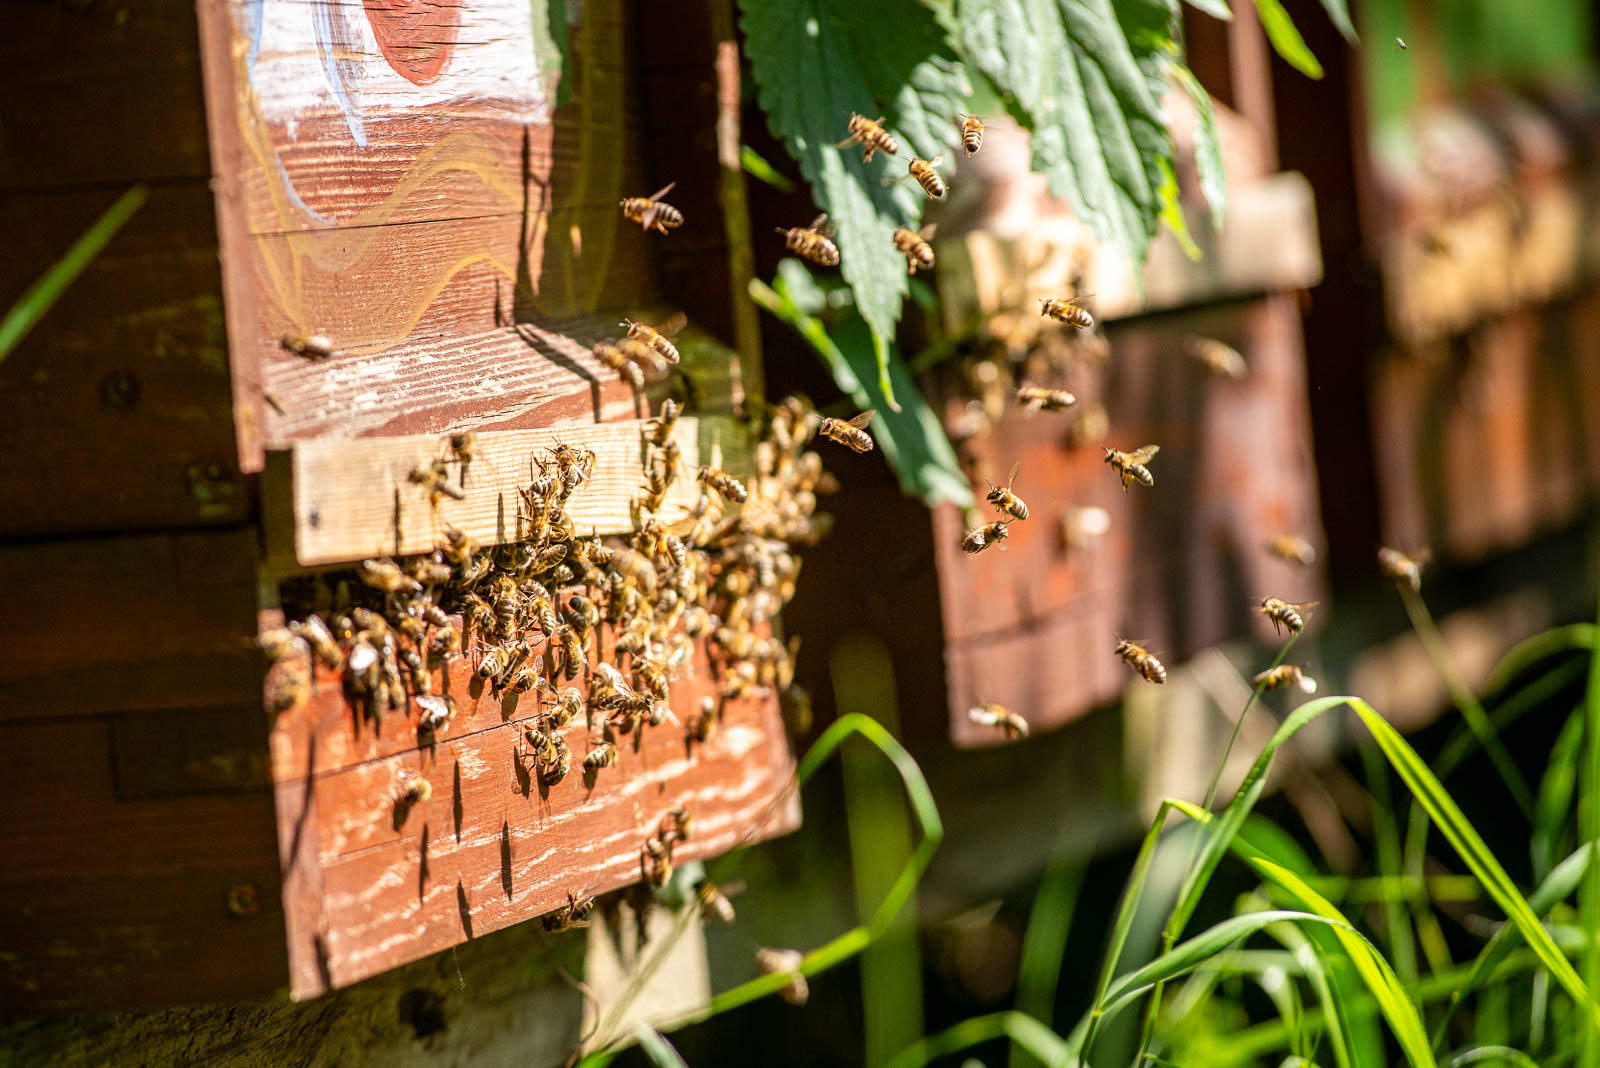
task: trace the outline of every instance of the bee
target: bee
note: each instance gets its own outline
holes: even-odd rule
[[[257,639],[257,643],[270,663],[303,655],[309,650],[309,643],[297,634],[290,628],[273,628],[262,632]]]
[[[941,199],[946,195],[947,185],[935,169],[942,161],[942,157],[935,157],[931,160],[914,157],[909,161],[908,174],[900,178],[882,178],[882,185],[888,185],[914,178],[921,186],[929,198]]]
[[[288,332],[281,337],[280,342],[283,348],[293,354],[313,360],[328,360],[337,353],[332,339],[322,334],[305,335],[294,332]]]
[[[454,576],[453,569],[441,559],[422,557],[413,561],[409,569],[409,575],[424,586],[441,586],[450,582]]]
[[[436,630],[429,640],[428,651],[430,659],[442,659],[459,650],[461,646],[460,632],[453,627],[444,627]]]
[[[1196,336],[1185,338],[1184,347],[1188,354],[1204,366],[1211,373],[1234,380],[1240,380],[1246,377],[1248,369],[1245,359],[1238,351],[1218,340]]]
[[[968,717],[972,722],[986,726],[1001,727],[1009,739],[1018,740],[1027,737],[1029,732],[1028,720],[997,703],[985,703],[968,710]]]
[[[1405,584],[1414,592],[1420,592],[1421,573],[1431,559],[1431,551],[1426,548],[1411,556],[1391,547],[1382,547],[1378,553],[1378,561],[1383,575],[1396,582]]]
[[[697,479],[716,491],[731,503],[744,503],[749,496],[743,484],[720,469],[708,467],[700,467],[697,472]]]
[[[936,229],[936,224],[930,224],[915,232],[904,226],[897,227],[893,232],[892,238],[896,248],[905,255],[908,263],[908,274],[915,275],[918,269],[931,270],[935,265],[935,256],[933,248],[929,242]]]
[[[1026,503],[1010,489],[1020,470],[1020,462],[1014,464],[1004,486],[996,486],[985,479],[991,488],[985,499],[1001,514],[1008,515],[1017,520],[1027,520],[1029,513]]]
[[[626,336],[616,342],[616,347],[624,357],[640,368],[648,379],[661,375],[666,371],[668,363],[653,347],[644,340],[630,336]]]
[[[1066,298],[1041,298],[1041,316],[1046,316],[1081,330],[1091,329],[1094,324],[1093,316],[1078,303],[1088,297],[1084,297]]]
[[[431,798],[432,792],[431,782],[420,774],[412,773],[403,777],[400,793],[400,800],[403,805],[410,806],[427,802]]]
[[[547,715],[552,726],[558,728],[566,725],[583,711],[584,701],[581,692],[573,687],[565,687],[558,692],[546,682],[541,682],[541,688],[556,700],[555,706]]]
[[[1120,477],[1125,491],[1136,481],[1146,486],[1153,486],[1154,482],[1153,476],[1147,466],[1159,451],[1159,446],[1147,445],[1129,452],[1124,452],[1101,446],[1106,453],[1105,462],[1113,467]]]
[[[1298,634],[1303,629],[1305,616],[1308,609],[1315,606],[1318,602],[1299,603],[1288,602],[1275,597],[1263,597],[1256,610],[1272,621],[1276,632],[1281,634],[1285,629],[1291,634]]]
[[[316,657],[325,667],[336,670],[342,667],[344,662],[343,654],[324,621],[319,616],[311,615],[304,620],[289,624],[289,629],[308,643]]]
[[[609,741],[599,741],[594,745],[583,761],[583,765],[586,772],[596,771],[602,768],[612,765],[618,758],[618,750],[616,745]]]
[[[684,806],[678,806],[669,811],[669,816],[673,825],[669,834],[675,835],[676,839],[680,841],[686,841],[691,838],[694,825],[694,818]]]
[[[804,956],[797,950],[762,947],[757,950],[756,961],[759,969],[765,974],[780,974],[788,976],[789,981],[778,993],[789,1004],[797,1006],[806,1004],[809,997],[809,989],[806,977],[799,972]]]
[[[667,398],[662,404],[655,419],[651,420],[646,440],[653,446],[664,447],[670,439],[675,425],[681,413],[680,406],[672,398]]]
[[[1402,38],[1397,36],[1395,39],[1394,46],[1397,51],[1408,51],[1408,46]]]
[[[681,226],[684,220],[682,213],[676,208],[659,200],[673,189],[676,183],[672,182],[648,197],[631,197],[620,201],[620,207],[626,220],[638,223],[647,231],[653,228],[664,236],[671,229]]]
[[[963,148],[969,157],[975,154],[981,149],[985,127],[984,123],[978,115],[962,115],[963,121],[961,128],[961,137]]]
[[[699,715],[690,725],[690,736],[695,741],[703,743],[707,742],[713,737],[721,715],[721,705],[714,696],[707,695],[702,698]]]
[[[536,575],[550,570],[563,562],[569,551],[568,544],[556,543],[540,549],[534,556],[527,570],[529,574]]]
[[[659,580],[656,568],[645,555],[634,550],[624,548],[613,551],[608,566],[627,583],[648,595],[655,592]]]
[[[552,733],[550,743],[551,757],[546,761],[541,763],[538,770],[541,778],[547,785],[553,785],[561,781],[571,772],[571,750],[562,735]]]
[[[1111,519],[1110,514],[1106,509],[1096,506],[1070,507],[1062,514],[1060,522],[1060,537],[1061,547],[1065,551],[1086,549],[1109,530]]]
[[[645,344],[669,364],[676,364],[680,362],[680,353],[668,338],[677,332],[678,327],[668,323],[660,330],[645,324],[625,319],[620,325],[628,328],[627,338]],[[681,317],[675,316],[674,321]]]
[[[414,593],[420,591],[420,584],[405,574],[403,570],[391,560],[368,559],[361,562],[358,568],[359,577],[366,585],[386,593]]]
[[[653,887],[662,888],[670,881],[673,869],[670,843],[652,837],[647,839],[641,853],[641,865],[647,880]]]
[[[806,259],[823,267],[834,267],[840,263],[840,254],[837,246],[831,239],[832,230],[827,225],[826,213],[816,216],[809,227],[776,228],[777,233],[784,235],[787,249]]]
[[[454,699],[448,695],[439,696],[426,695],[417,697],[417,703],[421,711],[418,721],[419,733],[435,734],[443,730],[455,712],[456,707]]]
[[[846,127],[850,136],[836,144],[835,148],[841,148],[854,143],[861,143],[864,149],[862,161],[868,164],[877,150],[889,155],[898,155],[898,142],[882,127],[883,117],[873,120],[853,112]]]
[[[643,372],[638,365],[629,360],[618,346],[610,342],[597,342],[591,350],[597,360],[615,372],[637,391],[642,391],[645,387],[645,378]]]
[[[423,488],[429,497],[430,503],[436,506],[441,497],[447,496],[456,500],[464,500],[466,495],[464,489],[449,479],[448,468],[443,460],[437,460],[427,467],[420,466],[414,467],[408,476],[409,481]]]
[[[1160,685],[1166,681],[1167,674],[1163,663],[1139,644],[1129,640],[1119,638],[1114,653],[1147,680]]]
[[[553,933],[567,930],[587,925],[587,918],[596,906],[596,899],[592,896],[577,897],[569,891],[567,904],[544,916],[541,921],[545,931]]]
[[[858,454],[862,454],[872,451],[874,447],[873,439],[864,429],[876,415],[875,410],[868,410],[847,421],[832,417],[823,418],[818,428],[819,434],[833,441],[846,446]]]
[[[563,660],[563,673],[566,679],[571,680],[577,677],[587,660],[584,642],[577,632],[569,625],[563,624],[557,628],[556,634],[551,639],[558,642],[562,650]]]
[[[734,909],[727,897],[717,885],[707,880],[702,880],[696,887],[696,896],[704,913],[713,916],[725,925],[731,925],[735,922],[736,916]]]
[[[1007,520],[989,523],[967,532],[961,541],[961,548],[968,553],[976,553],[1002,541],[1008,536],[1008,527],[1012,520]]]
[[[416,651],[409,649],[402,649],[399,654],[401,660],[407,669],[412,690],[416,694],[423,695],[431,693],[431,674],[422,656]]]
[[[1284,664],[1262,672],[1253,677],[1253,683],[1265,691],[1270,691],[1285,686],[1293,685],[1309,695],[1317,691],[1317,681],[1305,674],[1300,667],[1290,664]]]
[[[1027,411],[1061,411],[1071,408],[1077,404],[1077,398],[1071,393],[1065,390],[1038,387],[1024,380],[1016,389],[1015,396],[1020,406]]]

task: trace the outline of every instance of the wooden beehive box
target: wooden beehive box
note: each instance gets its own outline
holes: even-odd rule
[[[675,429],[685,462],[737,466],[746,454],[737,360],[705,336],[685,335],[683,373],[639,397],[589,352],[623,316],[661,312],[645,235],[619,217],[617,200],[652,190],[641,153],[627,17],[618,0],[586,4],[569,27],[558,4],[495,2],[428,6],[263,0],[164,1],[134,9],[41,4],[19,14],[18,32],[41,45],[3,76],[8,141],[0,203],[13,246],[0,272],[0,300],[11,301],[130,183],[149,182],[149,200],[0,369],[1,435],[12,461],[0,476],[0,571],[12,594],[0,616],[11,639],[0,659],[0,740],[24,759],[14,780],[23,809],[0,837],[9,861],[0,878],[0,1003],[21,1014],[320,992],[640,877],[640,847],[674,805],[693,811],[698,828],[676,859],[702,857],[797,825],[790,756],[774,699],[766,692],[727,702],[723,728],[708,744],[688,746],[682,728],[650,730],[589,784],[578,771],[547,790],[519,757],[534,700],[489,693],[459,656],[433,682],[457,698],[449,728],[419,740],[413,710],[363,722],[335,675],[317,668],[309,698],[267,717],[262,702],[288,684],[256,647],[257,632],[281,621],[280,584],[303,572],[432,547],[447,524],[487,544],[507,536],[532,460],[556,440],[596,451],[595,477],[571,499],[581,532],[624,533],[642,465],[641,429],[669,388],[700,403]],[[468,499],[433,510],[405,476],[458,431],[479,433]],[[681,726],[720,682],[702,644],[670,703]],[[327,335],[336,355],[311,361],[285,349],[285,334]],[[400,776],[426,777],[432,800],[396,806]],[[722,227],[680,201],[713,253]],[[690,497],[680,485],[662,515],[681,514]],[[581,762],[583,729],[568,731]],[[615,641],[602,627],[595,657]]]

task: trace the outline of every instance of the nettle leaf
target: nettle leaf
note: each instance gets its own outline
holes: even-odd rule
[[[948,44],[936,12],[913,0],[741,0],[741,25],[760,100],[771,127],[798,162],[818,204],[836,226],[842,273],[873,336],[878,383],[892,408],[895,394],[889,374],[889,348],[908,287],[904,259],[891,242],[896,225],[918,228],[926,198],[914,180],[883,185],[883,179],[904,177],[910,156],[953,158],[960,127],[956,116],[970,91],[963,67]],[[879,118],[902,145],[899,158],[876,154],[870,164],[862,164],[860,146],[837,147],[852,111]]]
[[[1213,225],[1217,230],[1221,229],[1225,212],[1227,195],[1226,178],[1219,133],[1211,98],[1195,76],[1185,65],[1174,64],[1173,73],[1178,85],[1188,94],[1196,109],[1195,150],[1196,164],[1200,188],[1211,208]]]
[[[1008,106],[1021,123],[1032,130],[1033,169],[1045,175],[1052,193],[1065,198],[1101,239],[1115,246],[1135,265],[1142,263],[1162,213],[1163,166],[1170,168],[1174,149],[1158,102],[1166,80],[1159,60],[1177,54],[1172,35],[1174,7],[1155,0],[1039,0],[959,0],[963,45],[974,62],[1008,98]]]

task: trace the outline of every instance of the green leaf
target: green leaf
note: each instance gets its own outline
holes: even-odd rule
[[[1473,826],[1424,763],[1393,727],[1364,702],[1354,698],[1350,702],[1392,764],[1461,857],[1512,922],[1518,928],[1539,960],[1576,1001],[1579,1009],[1590,1021],[1600,1021],[1600,1011],[1584,982],[1553,940]]]
[[[1196,109],[1195,153],[1200,189],[1211,208],[1213,226],[1220,230],[1223,224],[1227,198],[1227,181],[1213,103],[1209,95],[1192,72],[1185,65],[1173,64],[1172,71],[1175,81],[1189,96]]]
[[[1358,38],[1352,23],[1346,0],[1321,0],[1322,5],[1331,20],[1342,35],[1352,44],[1358,43]]]
[[[1256,0],[1256,6],[1263,27],[1270,42],[1281,57],[1293,67],[1309,77],[1319,79],[1323,77],[1323,69],[1301,36],[1279,0]]]
[[[1161,163],[1172,161],[1172,145],[1158,101],[1160,86],[1153,85],[1139,58],[1173,53],[1171,8],[1158,0],[1125,0],[1114,9],[1109,0],[958,0],[958,14],[963,46],[974,64],[1006,95],[1009,108],[1032,133],[1033,169],[1045,175],[1052,194],[1064,197],[1101,239],[1119,249],[1134,266],[1142,263],[1161,216]],[[1122,21],[1124,17],[1140,32],[1137,52]]]
[[[891,240],[896,225],[918,228],[926,198],[916,182],[881,183],[905,175],[908,154],[929,159],[954,146],[960,133],[955,119],[970,88],[963,70],[932,11],[914,0],[740,0],[745,47],[768,123],[798,162],[817,203],[836,225],[842,275],[854,291],[857,307],[879,343],[877,380],[890,401],[893,397],[886,342],[893,337],[908,283],[904,259]],[[834,147],[844,138],[850,112],[885,118],[885,127],[902,143],[900,158],[876,155],[870,164],[862,164],[860,146]]]
[[[915,1068],[998,1038],[1006,1038],[1026,1050],[1042,1063],[1063,1066],[1071,1064],[1071,1051],[1061,1037],[1030,1016],[1017,1011],[1003,1011],[962,1021],[936,1034],[923,1038],[902,1050],[884,1064],[884,1068]]]
[[[100,216],[82,236],[22,294],[0,322],[0,361],[8,355],[148,198],[148,187],[141,184],[130,188]]]
[[[1187,0],[1190,6],[1223,21],[1231,21],[1233,17],[1232,12],[1224,0]]]
[[[796,330],[820,356],[840,389],[849,394],[860,408],[878,410],[870,429],[900,483],[903,491],[928,503],[949,502],[964,508],[973,504],[971,487],[962,473],[938,416],[926,402],[900,357],[890,348],[885,363],[892,390],[903,400],[902,411],[887,409],[883,386],[875,377],[879,365],[871,333],[860,315],[848,310],[831,333],[818,317],[828,299],[805,266],[793,258],[782,261],[772,287],[753,279],[749,291],[756,302]]]
[[[689,1068],[678,1052],[667,1039],[647,1024],[642,1021],[636,1025],[634,1036],[641,1050],[656,1068]]]
[[[768,161],[748,145],[741,145],[741,167],[746,173],[786,194],[794,191],[794,184],[780,172],[775,169]]]

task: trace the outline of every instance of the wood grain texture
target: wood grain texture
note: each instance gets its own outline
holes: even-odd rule
[[[0,652],[0,721],[124,711],[227,706],[260,706],[262,659],[255,645],[257,534],[252,528],[220,532],[81,539],[0,546],[0,581],[9,593],[0,602],[0,628],[7,636],[4,654]]]
[[[1141,642],[1170,665],[1233,634],[1272,632],[1249,605],[1266,594],[1305,602],[1321,598],[1321,572],[1299,570],[1264,551],[1272,534],[1293,531],[1321,543],[1298,320],[1291,297],[1280,295],[1245,304],[1189,311],[1181,317],[1115,323],[1108,332],[1112,355],[1103,373],[1079,363],[1067,384],[1084,404],[1102,400],[1109,409],[1112,447],[1128,449],[1155,442],[1162,450],[1151,465],[1156,486],[1124,490],[1098,447],[1064,447],[1072,415],[1009,415],[992,433],[966,446],[974,472],[999,482],[1014,461],[1022,467],[1014,489],[1029,503],[1030,519],[1012,525],[1004,547],[969,556],[959,549],[964,521],[953,508],[936,509],[933,520],[945,633],[951,732],[958,744],[995,744],[1004,738],[967,720],[966,709],[984,700],[1005,703],[1041,729],[1053,727],[1112,697],[1126,684],[1146,685],[1111,655],[1118,634]],[[1249,376],[1238,382],[1209,376],[1181,348],[1189,333],[1216,338],[1236,347],[1249,363]],[[1104,507],[1110,514],[1110,530],[1089,548],[1064,550],[1057,533],[1064,509],[1085,506]]]
[[[319,439],[295,444],[289,464],[291,487],[267,485],[265,493],[292,494],[293,530],[268,531],[268,559],[287,568],[358,560],[377,554],[401,555],[432,551],[448,529],[459,529],[481,544],[494,544],[514,538],[521,501],[517,491],[535,477],[534,463],[558,443],[592,450],[597,457],[592,477],[570,500],[565,510],[579,532],[619,533],[634,529],[634,503],[643,493],[646,419],[553,429],[498,431],[477,436],[478,457],[468,469],[465,500],[442,497],[434,508],[422,488],[407,480],[412,471],[448,454],[447,443],[432,435],[351,439]],[[668,524],[682,520],[702,494],[693,472],[701,463],[741,473],[749,464],[745,430],[730,417],[682,418],[674,426],[673,439],[680,445],[685,469],[675,481],[658,516]]]
[[[337,678],[318,669],[314,699],[281,715],[271,748],[279,799],[280,841],[296,843],[285,865],[291,932],[313,933],[315,966],[295,967],[292,988],[298,998],[348,983],[509,924],[537,916],[565,902],[567,891],[599,893],[639,881],[639,848],[671,808],[685,804],[696,818],[694,838],[675,850],[675,861],[714,856],[738,844],[786,832],[799,824],[798,797],[792,789],[792,763],[774,699],[728,701],[722,726],[708,742],[689,745],[684,729],[718,676],[701,649],[689,675],[674,685],[670,705],[678,721],[619,739],[620,759],[588,781],[581,768],[587,727],[579,719],[563,732],[573,752],[573,772],[548,788],[530,771],[524,734],[539,705],[532,695],[508,702],[480,689],[469,658],[455,657],[436,687],[457,697],[458,715],[430,745],[420,747],[412,714],[390,715],[374,727],[354,721]],[[402,810],[395,804],[400,783],[409,774],[423,775],[432,787],[431,800]]]

